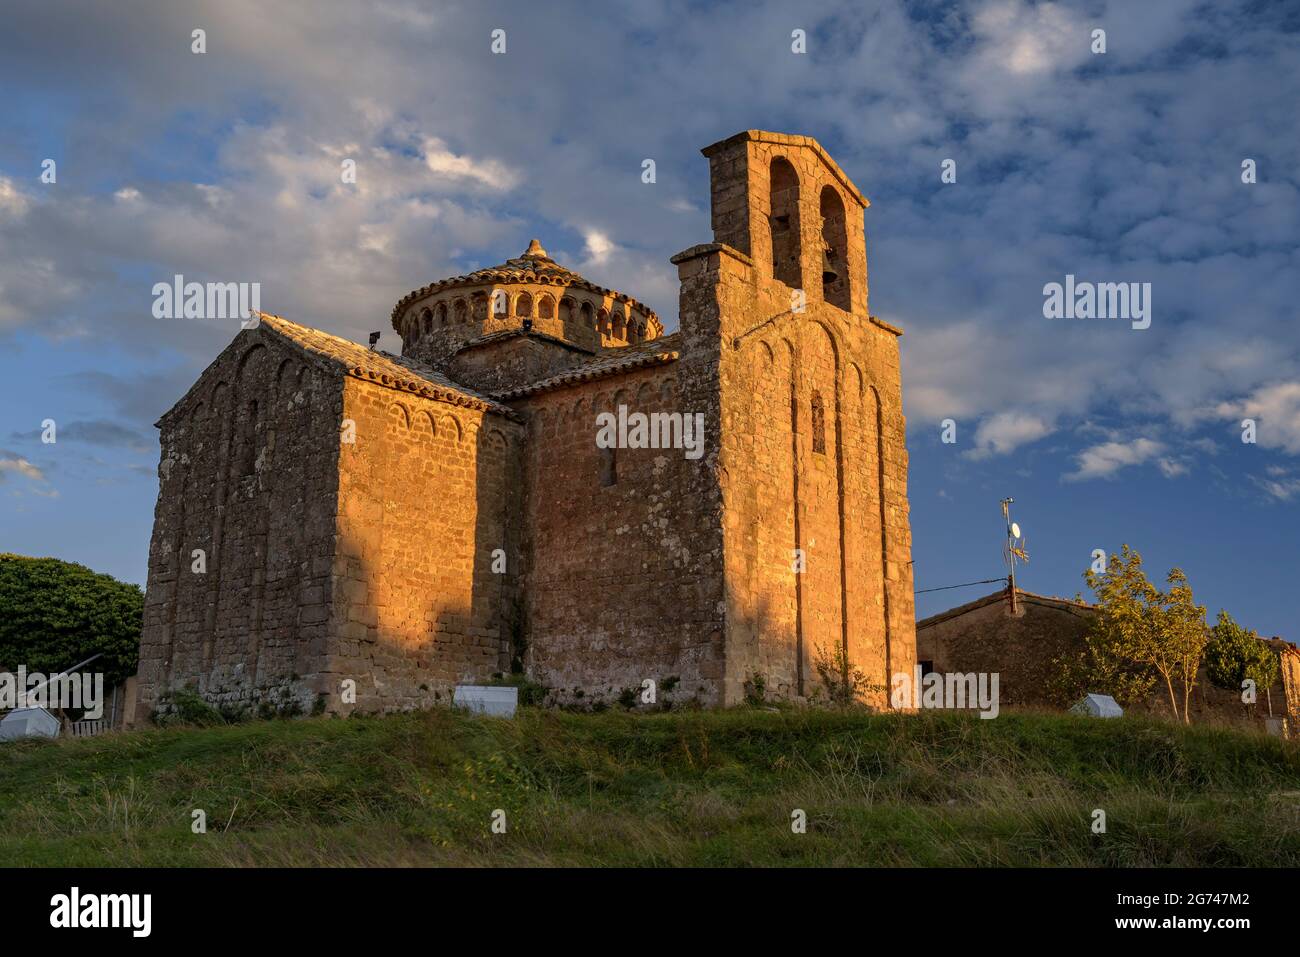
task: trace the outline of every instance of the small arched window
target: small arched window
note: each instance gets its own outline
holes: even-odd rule
[[[420,328],[421,334],[426,334],[430,332],[432,328],[432,314],[427,307],[420,312]]]
[[[820,391],[814,390],[812,394],[811,405],[811,429],[812,449],[814,453],[825,454],[826,450],[825,441],[825,412],[823,400]]]
[[[550,319],[554,317],[554,301],[551,296],[547,295],[540,296],[537,303],[538,311],[538,319]]]
[[[469,310],[467,301],[464,299],[457,299],[453,307],[454,317],[454,321],[459,324],[467,323],[469,319]]]
[[[515,316],[522,318],[527,318],[532,316],[532,298],[530,294],[526,293],[522,293],[517,297],[515,305]]]

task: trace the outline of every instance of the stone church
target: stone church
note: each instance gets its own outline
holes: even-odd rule
[[[454,685],[514,672],[549,689],[549,701],[582,705],[613,701],[653,679],[660,701],[736,704],[758,675],[768,697],[812,698],[822,685],[817,661],[845,660],[868,677],[870,703],[886,708],[890,674],[913,671],[916,650],[897,328],[870,315],[863,215],[868,200],[812,138],[749,130],[709,146],[713,239],[671,257],[680,278],[679,330],[668,335],[656,313],[630,295],[602,287],[555,262],[535,239],[517,259],[416,288],[392,308],[402,355],[380,352],[270,314],[239,333],[160,422],[160,487],[151,542],[139,686],[145,715],[187,685],[215,704],[340,713],[424,707],[447,701]],[[624,412],[703,417],[703,453],[691,458],[670,442],[606,448],[597,443],[597,416]]]

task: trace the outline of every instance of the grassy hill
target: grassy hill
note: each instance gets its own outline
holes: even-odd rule
[[[1176,865],[1293,866],[1300,864],[1300,747],[1228,729],[1178,726],[1139,719],[1101,721],[1067,716],[1005,713],[995,721],[954,714],[903,716],[800,710],[580,715],[525,709],[515,721],[474,718],[444,710],[379,718],[263,721],[204,729],[168,729],[56,742],[0,745],[0,859],[11,865]],[[1107,834],[1093,834],[1090,825],[1094,808],[1107,812]],[[192,810],[206,811],[207,834],[191,833]],[[806,811],[807,834],[791,833],[791,813]],[[492,833],[492,811],[506,811],[507,833]]]

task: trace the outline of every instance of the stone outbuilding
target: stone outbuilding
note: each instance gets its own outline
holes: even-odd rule
[[[1084,649],[1086,635],[1098,613],[1097,606],[1085,602],[1039,595],[1017,588],[1015,614],[1006,588],[919,621],[916,627],[917,660],[923,673],[998,673],[1001,706],[1058,709],[1065,704],[1053,695],[1054,662]],[[1214,717],[1231,720],[1262,719],[1268,715],[1288,716],[1292,724],[1300,728],[1300,649],[1280,638],[1262,639],[1279,658],[1279,677],[1270,689],[1260,689],[1255,709],[1244,708],[1238,694],[1211,685],[1202,666],[1192,697],[1191,717]],[[1136,710],[1158,713],[1169,713],[1166,689],[1160,687]]]

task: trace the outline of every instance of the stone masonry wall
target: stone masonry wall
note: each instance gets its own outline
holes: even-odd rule
[[[343,418],[355,422],[355,444],[343,444],[339,469],[338,542],[332,570],[331,643],[318,691],[328,696],[329,710],[352,710],[337,695],[345,678],[356,681],[356,709],[370,711],[425,707],[447,699],[456,683],[476,683],[508,670],[519,625],[520,425],[502,416],[390,390],[364,380],[348,378],[343,397]]]
[[[1027,594],[1019,597],[1020,617],[1010,617],[1008,600],[1002,599],[945,620],[927,621],[917,629],[917,655],[920,660],[932,662],[934,671],[961,673],[999,673],[999,699],[1003,707],[1020,706],[1048,707],[1053,704],[1049,693],[1052,677],[1051,660],[1083,648],[1083,638],[1096,614],[1088,606],[1041,601]]]
[[[484,393],[495,393],[538,381],[572,368],[593,358],[594,351],[580,349],[536,336],[516,334],[485,344],[465,349],[447,362],[447,374],[457,382]]]
[[[235,707],[309,708],[313,704],[309,678],[318,670],[325,648],[337,488],[338,420],[342,394],[338,377],[285,348],[260,329],[243,332],[204,373],[186,398],[160,421],[160,487],[151,542],[139,676],[141,714],[146,717],[169,690],[192,685],[213,703]],[[196,572],[194,550],[202,551],[206,569]]]
[[[579,704],[609,703],[630,687],[639,693],[644,679],[656,681],[659,700],[717,702],[721,676],[720,541],[710,532],[697,490],[709,467],[707,459],[687,460],[680,449],[619,449],[607,453],[596,446],[596,416],[624,404],[630,413],[705,411],[680,392],[677,364],[629,373],[536,395],[518,404],[530,420],[523,470],[527,489],[524,513],[527,547],[525,659],[529,676],[551,689],[553,700]],[[716,418],[706,418],[706,437],[712,429],[716,444]]]

